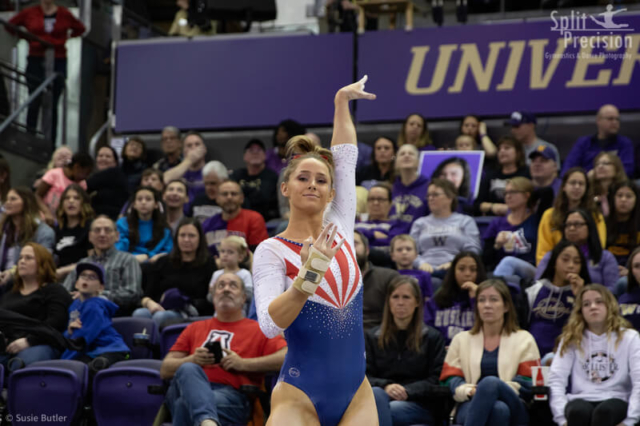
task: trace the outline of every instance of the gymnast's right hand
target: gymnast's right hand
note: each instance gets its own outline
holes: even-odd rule
[[[310,237],[304,241],[300,254],[302,264],[304,265],[308,259],[310,247],[313,241],[313,247],[329,259],[330,261],[340,249],[344,242],[344,238],[339,241],[336,245],[332,247],[337,232],[337,228],[333,223],[329,223],[325,227],[314,243],[312,237]]]

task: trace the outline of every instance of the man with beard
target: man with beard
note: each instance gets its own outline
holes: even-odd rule
[[[260,387],[264,378],[261,373],[280,370],[287,350],[285,340],[280,336],[270,339],[264,336],[257,322],[244,317],[243,308],[246,298],[243,280],[233,273],[226,273],[220,276],[211,290],[216,317],[192,323],[182,332],[162,363],[160,372],[163,379],[172,381],[166,397],[166,402],[172,414],[174,424],[209,426],[225,424],[247,424],[251,410],[249,399],[239,390],[242,385],[253,385]],[[219,352],[213,345],[218,345]]]
[[[396,271],[388,268],[374,266],[368,259],[369,253],[369,243],[366,237],[358,231],[355,231],[354,238],[354,243],[357,261],[363,276],[363,325],[365,330],[372,328],[381,324],[388,285],[393,279],[399,275]]]
[[[230,180],[226,180],[219,185],[216,200],[217,204],[222,208],[222,212],[211,217],[205,221],[202,225],[205,235],[208,248],[213,255],[217,255],[220,242],[228,235],[237,235],[243,237],[247,242],[251,251],[255,249],[259,243],[268,238],[268,235],[265,222],[261,215],[255,211],[241,208],[244,200],[244,196],[241,187],[237,182]]]

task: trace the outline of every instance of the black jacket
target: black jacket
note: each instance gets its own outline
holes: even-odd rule
[[[416,353],[405,348],[399,348],[397,341],[391,341],[387,348],[381,349],[378,344],[378,339],[381,331],[379,326],[366,332],[365,337],[367,368],[366,373],[372,387],[377,386],[383,388],[388,385],[396,383],[401,385],[407,390],[408,400],[426,404],[430,392],[439,387],[439,379],[446,353],[444,339],[436,329],[423,324],[422,336],[421,353]]]

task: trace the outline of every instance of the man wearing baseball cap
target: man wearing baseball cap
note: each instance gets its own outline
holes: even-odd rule
[[[89,363],[97,357],[101,357],[101,369],[118,361],[127,359],[129,355],[129,350],[122,337],[112,326],[112,317],[118,308],[116,304],[99,295],[104,290],[105,274],[103,266],[98,263],[82,261],[76,265],[76,284],[77,296],[69,308],[69,322],[65,337],[73,339],[84,339],[85,346],[82,351],[65,350],[61,359],[74,359]]]
[[[511,114],[510,118],[505,124],[511,127],[511,132],[512,136],[522,143],[524,148],[527,165],[530,165],[531,161],[529,156],[533,152],[541,145],[548,146],[555,152],[557,160],[557,168],[560,169],[559,153],[556,147],[552,144],[539,138],[536,133],[535,128],[537,121],[536,116],[532,113],[524,111],[516,111]]]
[[[561,185],[561,179],[558,178],[558,166],[559,160],[555,151],[548,146],[543,145],[539,145],[534,151],[530,153],[528,157],[530,161],[530,173],[535,189],[539,188],[550,187],[554,192],[554,196],[557,195]]]
[[[273,171],[266,167],[266,153],[264,143],[258,139],[250,139],[244,147],[243,161],[247,167],[235,170],[230,178],[239,183],[244,193],[244,201],[243,208],[253,210],[261,214],[266,222],[271,219],[279,217],[277,195],[277,187],[278,175]]]

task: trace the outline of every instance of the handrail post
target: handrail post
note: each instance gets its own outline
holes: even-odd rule
[[[56,135],[52,134],[55,127],[53,121],[53,110],[56,106],[53,102],[53,93],[56,82],[54,80],[52,85],[44,92],[42,100],[42,111],[43,115],[42,126],[45,138],[53,143]],[[45,70],[45,80],[49,78],[54,72],[55,50],[51,47],[46,47],[45,52],[44,64]]]

